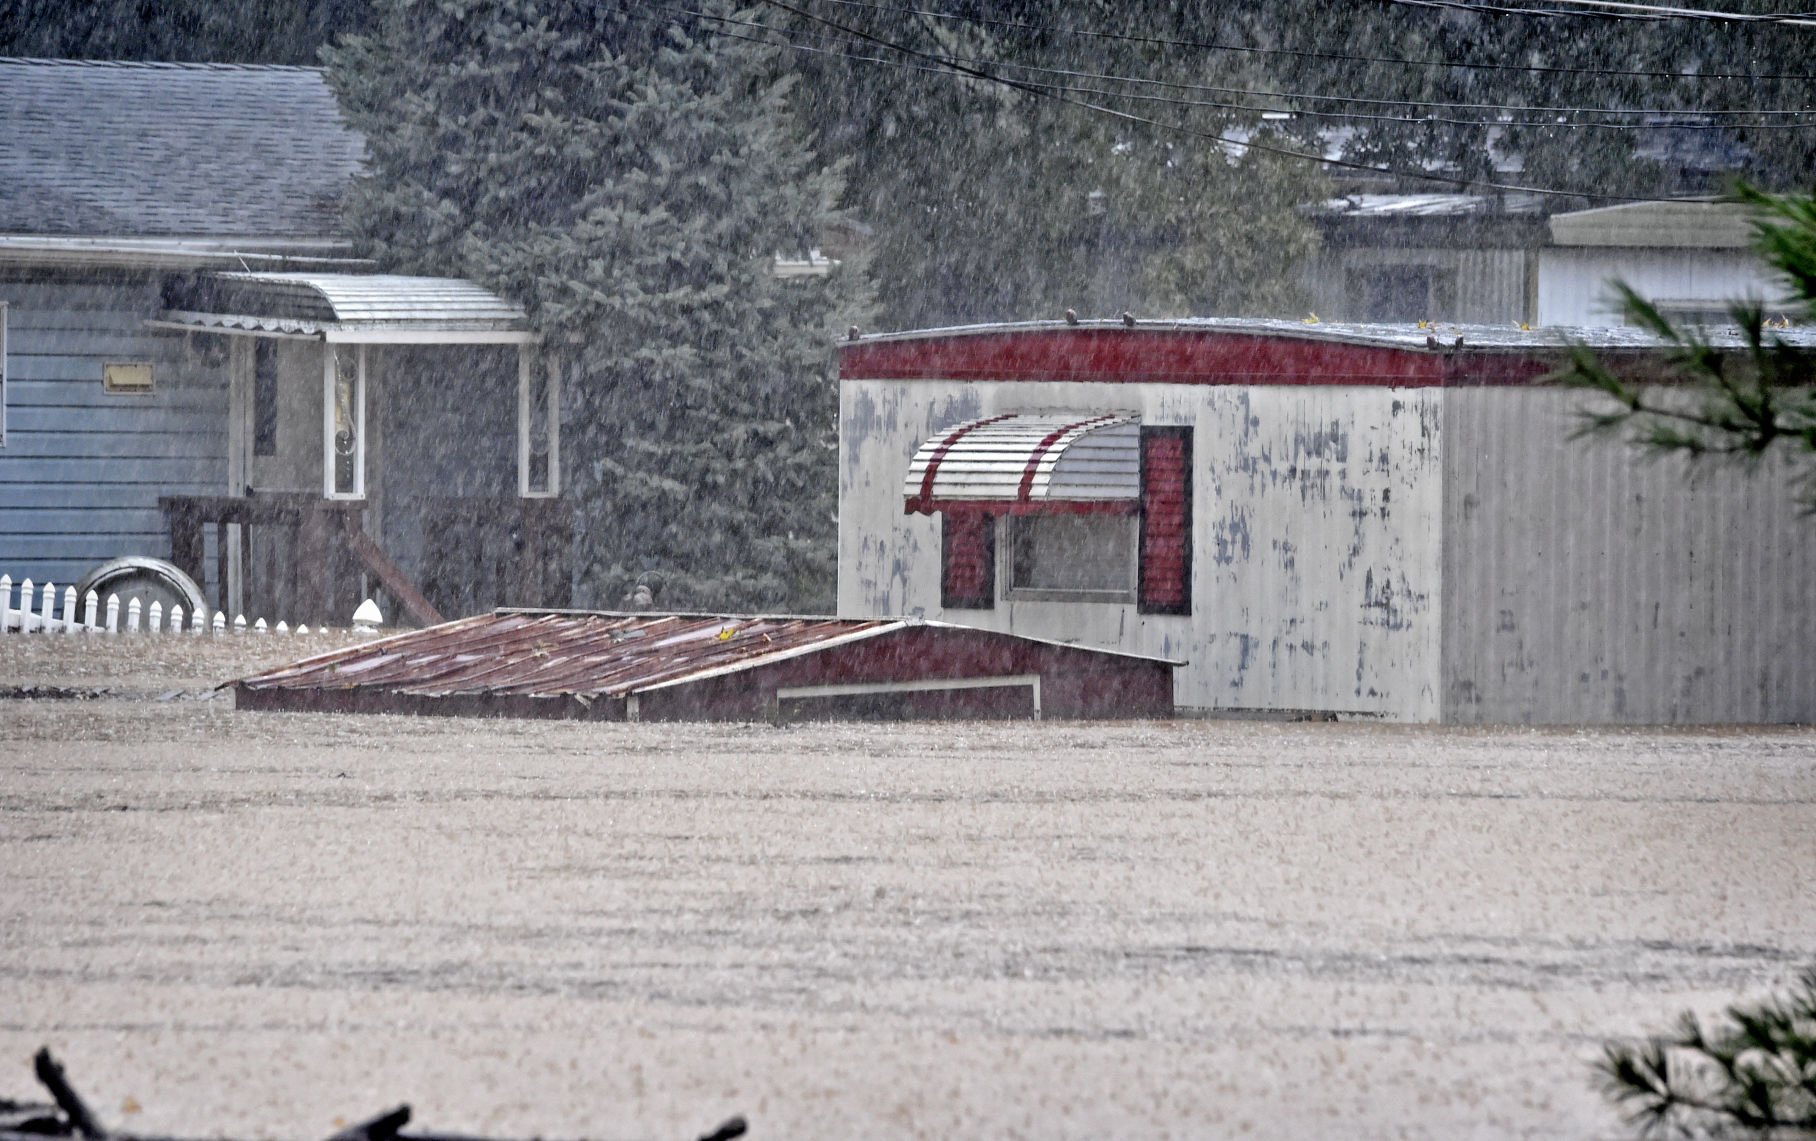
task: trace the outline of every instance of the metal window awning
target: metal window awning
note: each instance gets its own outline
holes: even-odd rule
[[[203,275],[174,289],[165,297],[165,307],[151,326],[232,334],[308,338],[337,343],[396,344],[523,343],[535,340],[523,309],[474,283],[459,279],[375,274],[219,272]]]
[[[1060,510],[1134,512],[1140,497],[1140,422],[1137,416],[1116,412],[1092,416],[1065,414],[1006,414],[968,422],[936,433],[919,448],[909,467],[904,487],[906,513],[930,514],[948,509],[989,507],[1007,513]]]

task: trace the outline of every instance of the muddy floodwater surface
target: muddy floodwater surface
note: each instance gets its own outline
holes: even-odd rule
[[[740,1112],[756,1137],[1614,1137],[1626,1133],[1588,1071],[1602,1042],[1781,986],[1816,959],[1816,731],[1543,731],[1242,722],[840,725],[614,725],[238,713],[210,684],[297,653],[271,643],[96,642],[0,637],[0,917],[0,1096],[33,1097],[30,1054],[49,1044],[108,1123],[140,1133],[306,1139],[407,1101],[419,1126],[527,1138],[689,1138]]]

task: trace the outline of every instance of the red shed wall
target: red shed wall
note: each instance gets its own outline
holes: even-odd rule
[[[640,699],[640,716],[646,720],[740,720],[769,718],[778,688],[970,678],[1039,674],[1044,717],[1116,719],[1171,716],[1173,708],[1172,667],[1165,663],[1048,644],[986,631],[921,626],[912,627],[751,670],[644,694]],[[1025,687],[964,691],[934,691],[906,702],[927,716],[1026,716],[1028,702]]]

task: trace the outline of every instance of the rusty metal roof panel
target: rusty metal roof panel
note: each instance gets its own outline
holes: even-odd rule
[[[499,611],[335,651],[238,682],[247,690],[294,689],[345,690],[377,688],[414,696],[484,695],[526,697],[622,698],[653,689],[758,666],[901,628],[905,621],[821,618]]]

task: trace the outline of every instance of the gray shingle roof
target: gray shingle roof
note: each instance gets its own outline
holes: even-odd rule
[[[318,69],[241,65],[89,62],[0,58],[0,233],[79,236],[335,237],[339,232],[335,208],[348,179],[361,167],[364,141],[346,126]]]

